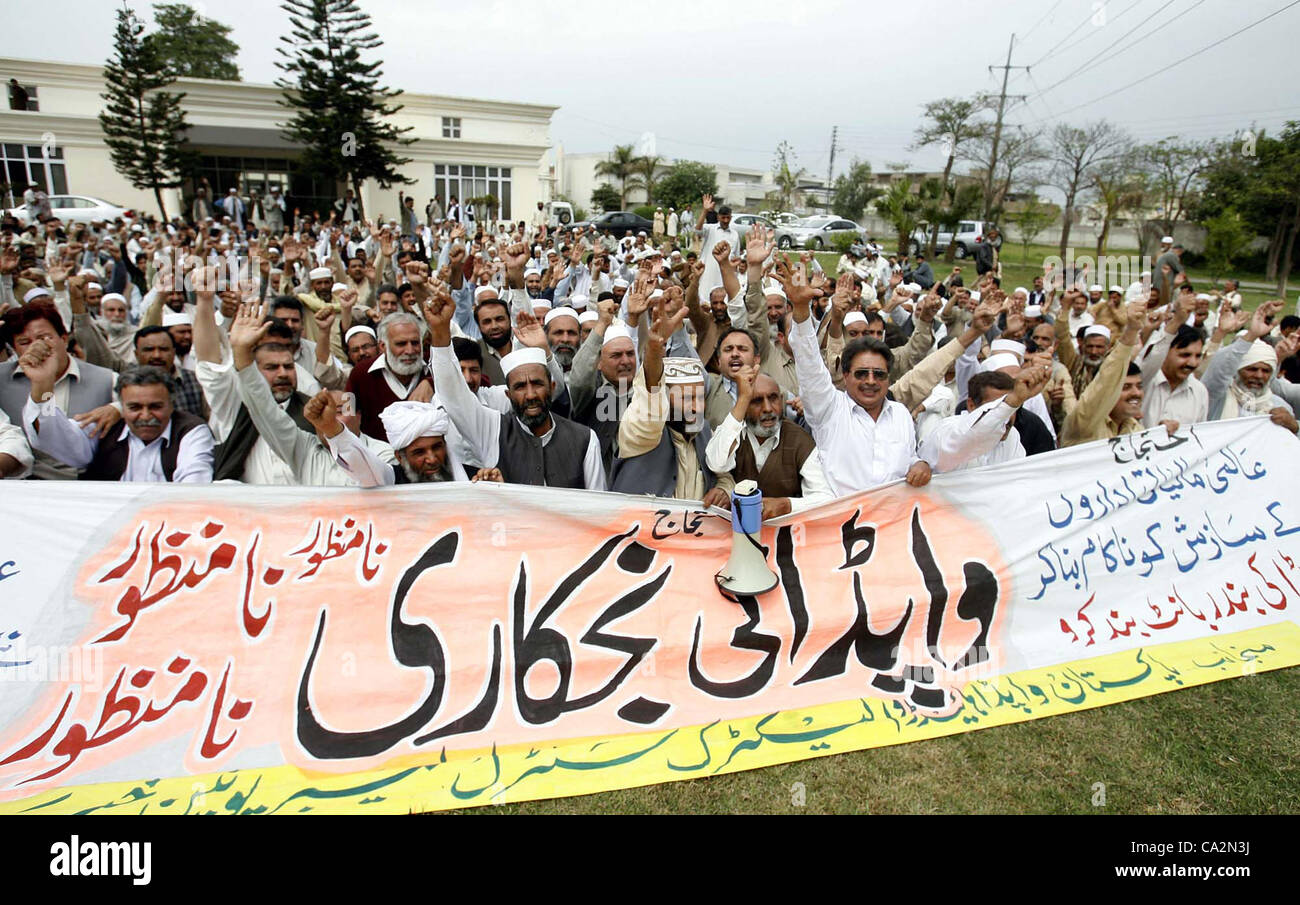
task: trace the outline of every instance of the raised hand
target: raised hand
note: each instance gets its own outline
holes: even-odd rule
[[[434,345],[445,346],[450,344],[450,326],[456,311],[455,301],[446,287],[441,285],[421,304],[421,310],[433,336]]]
[[[1014,388],[1006,397],[1007,404],[1013,407],[1018,407],[1044,390],[1051,376],[1051,364],[1038,360],[1031,360],[1017,372],[1014,378],[1015,382]]]
[[[319,434],[326,437],[334,437],[345,428],[339,417],[339,410],[333,394],[328,390],[321,390],[304,405],[303,414],[307,421],[313,425]]]
[[[748,234],[746,241],[746,261],[749,266],[761,267],[774,250],[773,232],[759,224],[754,224]]]
[[[617,302],[612,299],[606,299],[599,302],[597,306],[598,320],[599,325],[602,331],[611,325],[618,311],[619,306]]]
[[[514,334],[521,344],[528,347],[547,350],[549,346],[541,321],[532,313],[522,310],[517,316],[514,330]]]
[[[1262,303],[1252,315],[1246,335],[1246,340],[1253,341],[1269,333],[1273,326],[1268,322],[1268,318],[1280,311],[1284,303],[1280,300],[1270,300]]]
[[[323,342],[327,342],[332,328],[337,318],[336,314],[332,307],[324,306],[314,314],[314,319]]]
[[[241,304],[229,330],[229,338],[236,357],[236,367],[240,366],[239,358],[242,352],[246,357],[246,362],[251,362],[253,350],[269,330],[270,323],[265,321],[266,307],[264,303],[254,303]]]
[[[726,267],[730,266],[730,246],[728,242],[724,240],[715,244],[712,250],[712,255],[718,263],[720,267]]]
[[[18,362],[18,366],[30,381],[32,398],[39,402],[44,400],[45,396],[53,392],[54,385],[60,374],[59,362],[53,347],[48,341],[39,339],[30,344]]]
[[[707,212],[715,210],[715,205],[713,197],[711,194],[704,194],[702,197],[702,209]]]

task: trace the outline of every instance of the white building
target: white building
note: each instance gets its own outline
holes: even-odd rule
[[[620,185],[612,177],[596,175],[596,169],[600,162],[610,159],[609,151],[573,154],[566,153],[561,145],[557,145],[552,159],[555,177],[555,192],[568,198],[577,206],[590,210],[592,193],[598,185],[607,184],[618,190]],[[756,212],[765,207],[764,197],[776,188],[768,171],[707,162],[717,170],[718,195],[737,212]],[[627,199],[629,207],[646,204],[645,188],[633,188],[628,190]],[[656,169],[656,178],[662,177],[676,161],[665,158]],[[692,207],[698,213],[698,201]]]
[[[401,171],[414,182],[386,190],[371,182],[362,184],[362,199],[367,217],[397,217],[399,189],[413,197],[422,218],[425,204],[437,194],[445,205],[452,194],[463,201],[492,194],[500,203],[500,219],[528,220],[537,203],[551,197],[545,162],[553,106],[405,93],[398,99],[405,107],[391,119],[396,126],[411,126],[415,143],[400,149],[400,155],[413,159]],[[41,184],[49,194],[85,194],[156,215],[156,202],[151,191],[135,189],[114,170],[98,119],[105,91],[101,67],[0,57],[0,73],[27,87],[31,99],[27,111],[0,110],[0,152],[5,181],[19,197],[29,183]],[[169,90],[186,93],[182,105],[190,125],[188,144],[199,156],[197,175],[208,178],[217,199],[237,184],[245,195],[255,187],[265,196],[271,185],[280,185],[291,207],[326,212],[341,193],[338,186],[318,184],[298,171],[296,146],[282,138],[281,126],[293,113],[278,103],[282,90],[272,85],[187,78],[178,80]],[[193,179],[182,188],[163,192],[169,217],[193,199]]]

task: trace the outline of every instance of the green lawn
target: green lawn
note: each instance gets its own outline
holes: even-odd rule
[[[1030,245],[1027,251],[1022,245],[1006,245],[1003,249],[1003,288],[1009,292],[1017,286],[1031,287],[1033,278],[1042,275],[1044,259],[1058,254],[1056,246]],[[940,254],[931,264],[937,276],[941,279],[947,276],[953,266],[960,266],[967,285],[973,283],[975,266],[970,259],[955,261],[950,265]],[[1261,302],[1277,296],[1270,290],[1242,287],[1241,291],[1245,309],[1254,310]],[[1213,280],[1208,270],[1193,268],[1188,271],[1189,278],[1198,289],[1208,291],[1221,286],[1221,280]],[[1243,271],[1233,271],[1223,276],[1237,278],[1246,283],[1267,283],[1263,274]],[[818,252],[817,257],[824,270],[833,272],[839,260],[839,252]],[[1136,250],[1111,248],[1107,254],[1124,256],[1136,254]],[[1075,249],[1077,255],[1092,254],[1082,249]],[[1288,291],[1288,296],[1294,298],[1295,284]],[[1283,309],[1285,313],[1294,313],[1289,306]]]
[[[1300,813],[1300,667],[1227,680],[1091,710],[920,742],[844,754],[710,778],[579,797],[473,809],[456,813],[562,814],[735,813],[999,813],[1260,814]],[[1093,806],[1095,782],[1105,784],[1105,806]],[[805,805],[792,804],[794,783],[804,784]]]

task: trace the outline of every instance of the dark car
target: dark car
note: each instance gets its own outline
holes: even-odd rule
[[[600,231],[608,231],[620,238],[625,232],[631,232],[634,236],[637,232],[644,231],[648,237],[653,235],[654,224],[651,220],[641,217],[630,211],[615,211],[606,213],[592,221],[591,226]]]

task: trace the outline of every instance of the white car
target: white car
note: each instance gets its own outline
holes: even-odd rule
[[[833,246],[833,237],[840,235],[850,236],[855,244],[865,242],[864,232],[858,224],[835,216],[819,215],[806,218],[791,226],[781,226],[776,233],[778,247],[783,249],[796,248],[805,248],[813,250],[821,250]]]
[[[49,199],[51,215],[64,222],[73,222],[112,221],[118,218],[135,216],[133,211],[107,201],[89,196],[71,195],[49,195]],[[9,210],[8,213],[24,224],[27,224],[27,209],[24,204]]]

